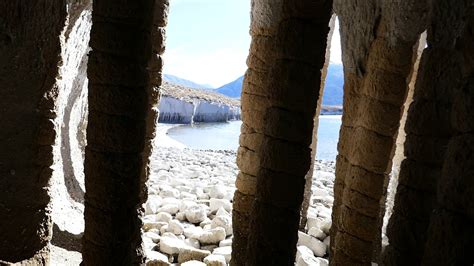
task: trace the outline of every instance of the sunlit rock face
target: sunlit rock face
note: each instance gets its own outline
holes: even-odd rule
[[[239,100],[231,99],[223,95],[208,91],[187,88],[177,85],[165,82],[162,88],[162,94],[158,108],[160,112],[159,123],[177,123],[188,124],[194,122],[225,122],[231,120],[236,120],[240,119],[240,105]]]

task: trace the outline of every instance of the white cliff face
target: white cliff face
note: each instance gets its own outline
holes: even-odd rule
[[[158,108],[160,113],[159,118],[159,122],[164,123],[175,123],[188,124],[193,121],[194,109],[194,104],[178,99],[171,97],[166,96],[162,96],[160,100]]]
[[[194,122],[225,122],[231,120],[236,120],[240,119],[240,109],[238,106],[234,106],[223,103],[216,102],[200,99],[194,99],[191,103],[183,99],[179,99],[169,96],[162,96],[158,107],[160,112],[159,121],[161,123],[175,123],[188,124]]]

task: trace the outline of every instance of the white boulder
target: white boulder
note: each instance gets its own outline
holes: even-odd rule
[[[220,215],[221,216],[217,216],[212,220],[211,224],[211,228],[215,228],[220,227],[224,228],[226,233],[226,236],[232,235],[233,233],[232,224],[232,220],[230,216],[226,216]]]
[[[226,234],[225,229],[221,227],[219,227],[212,229],[208,230],[204,230],[204,231],[198,238],[199,242],[203,245],[214,244],[218,244],[218,243],[226,238]]]
[[[181,263],[194,260],[199,261],[201,261],[206,257],[211,254],[211,252],[206,250],[202,250],[191,247],[186,246],[182,248],[181,249],[178,256],[178,263]]]
[[[232,205],[229,200],[223,199],[210,198],[210,210],[211,212],[215,212],[220,208],[222,208],[229,212],[231,212],[232,208]]]
[[[170,232],[176,235],[180,235],[183,234],[184,230],[184,226],[178,221],[176,220],[171,220],[169,223],[168,228],[169,232]]]
[[[205,262],[207,266],[225,266],[227,265],[225,257],[222,255],[217,255],[214,254],[210,255],[205,258],[204,259],[204,264]]]
[[[315,255],[319,257],[323,257],[326,253],[327,249],[327,246],[322,242],[318,239],[299,231],[298,234],[298,245],[303,245],[307,247],[312,250]]]
[[[320,240],[324,240],[326,238],[326,234],[318,228],[316,227],[311,227],[308,232],[308,235],[312,236]]]
[[[185,212],[186,218],[189,222],[195,224],[200,223],[206,219],[207,217],[206,211],[205,210],[202,206],[196,205],[192,206],[190,206]]]
[[[220,255],[225,257],[226,263],[229,263],[231,259],[231,252],[232,250],[230,246],[226,246],[228,247],[223,247],[215,248],[212,253],[214,255]]]
[[[158,222],[162,222],[169,223],[172,218],[171,214],[170,214],[167,212],[159,212],[156,216],[156,221]]]

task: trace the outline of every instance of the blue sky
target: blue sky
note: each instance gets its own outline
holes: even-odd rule
[[[164,56],[164,73],[171,74],[202,84],[207,84],[218,87],[234,80],[244,74],[247,67],[245,63],[250,43],[249,27],[250,23],[250,0],[170,0],[170,9],[167,30],[166,50]],[[333,52],[331,56],[331,61],[340,61],[340,52]],[[340,43],[334,43],[334,37],[332,46],[340,51]]]

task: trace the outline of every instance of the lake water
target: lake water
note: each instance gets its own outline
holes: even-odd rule
[[[233,121],[225,123],[205,123],[189,125],[183,125],[172,128],[168,131],[168,136],[177,141],[192,149],[233,150],[237,150],[238,146],[241,123],[241,121]],[[341,123],[341,115],[327,115],[320,116],[318,134],[318,138],[317,159],[330,160],[335,160],[337,153],[337,144],[339,136],[339,130]]]

